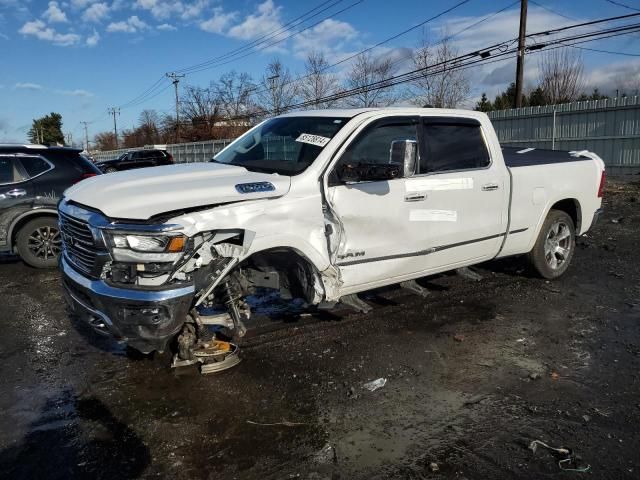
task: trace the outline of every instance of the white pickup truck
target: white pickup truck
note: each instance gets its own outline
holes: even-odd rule
[[[486,114],[460,110],[396,108],[310,111],[286,114],[264,121],[226,147],[211,162],[156,167],[89,178],[67,190],[58,207],[64,250],[60,261],[65,289],[73,306],[96,330],[110,333],[141,352],[162,351],[176,338],[181,359],[191,359],[199,344],[203,324],[222,325],[242,336],[249,309],[243,299],[258,288],[278,289],[282,295],[303,299],[310,305],[328,306],[339,301],[366,310],[356,294],[373,288],[400,283],[417,288],[414,279],[506,256],[528,254],[535,270],[544,278],[553,279],[565,273],[575,251],[575,236],[587,231],[599,215],[604,178],[604,162],[594,153],[502,148]]]

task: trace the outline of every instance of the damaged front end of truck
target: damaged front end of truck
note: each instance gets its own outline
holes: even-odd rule
[[[319,304],[325,297],[323,277],[303,257],[287,249],[272,249],[248,255],[256,233],[245,229],[224,229],[200,232],[186,237],[183,225],[168,223],[113,221],[99,212],[63,199],[58,207],[64,249],[60,262],[66,296],[74,312],[99,333],[112,336],[142,353],[171,349],[174,353],[173,367],[201,363],[203,372],[214,372],[234,365],[238,361],[236,345],[216,338],[215,331],[222,332],[221,338],[242,337],[246,331],[245,322],[250,318],[251,308],[243,299],[261,289],[276,289],[283,298],[301,298],[309,304]]]

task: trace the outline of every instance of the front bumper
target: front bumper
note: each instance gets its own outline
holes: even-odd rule
[[[174,289],[156,290],[125,289],[113,287],[101,280],[93,280],[85,277],[76,271],[62,255],[60,261],[60,268],[62,272],[65,295],[73,311],[98,333],[110,335],[125,342],[131,347],[144,353],[148,353],[155,350],[164,351],[168,343],[180,330],[190,309],[195,291],[193,285]]]

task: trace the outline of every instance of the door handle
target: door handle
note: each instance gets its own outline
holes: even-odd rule
[[[406,195],[405,194],[404,201],[407,202],[413,202],[422,201],[426,199],[426,194],[422,193],[410,193]]]
[[[7,197],[16,198],[24,196],[27,194],[26,190],[22,189],[14,189],[5,193],[6,198]]]
[[[494,191],[499,189],[499,185],[495,183],[488,183],[490,184],[486,184],[481,187],[482,191]]]

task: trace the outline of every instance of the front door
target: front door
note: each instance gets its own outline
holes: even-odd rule
[[[335,261],[340,270],[344,290],[358,286],[364,286],[425,268],[424,259],[415,253],[425,249],[415,231],[416,224],[411,221],[411,213],[416,201],[406,189],[407,178],[397,178],[390,180],[344,182],[340,180],[339,170],[346,165],[390,165],[392,142],[408,140],[418,142],[418,123],[415,117],[384,118],[371,124],[357,134],[343,152],[329,174],[327,197],[334,213],[339,219],[338,231],[330,238],[333,243],[332,250],[336,251]]]
[[[26,173],[17,160],[16,156],[10,155],[0,155],[0,248],[9,246],[8,231],[14,219],[31,208],[33,201],[32,187]]]

